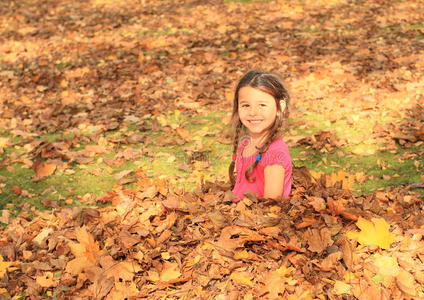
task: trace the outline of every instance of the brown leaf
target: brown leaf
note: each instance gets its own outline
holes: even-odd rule
[[[333,244],[333,240],[331,238],[331,234],[330,230],[324,227],[325,228],[317,229],[310,229],[306,231],[304,235],[309,245],[309,250],[315,252],[320,253],[324,251],[327,247],[332,245]]]
[[[224,227],[228,224],[228,219],[219,211],[216,210],[208,213],[207,214],[207,215],[212,222],[215,227],[215,228],[220,229]]]
[[[328,272],[334,269],[335,269],[338,264],[338,262],[341,258],[342,257],[342,253],[339,251],[338,251],[328,255],[319,265],[320,270],[323,271]]]
[[[353,268],[353,254],[354,248],[351,243],[347,237],[343,235],[337,242],[341,247],[343,261],[344,261],[349,270],[352,270]]]
[[[172,232],[170,230],[166,230],[162,232],[162,233],[156,241],[156,245],[160,245],[161,244],[167,240],[172,236]]]
[[[89,287],[89,290],[91,290],[94,296],[94,299],[99,300],[103,299],[103,298],[109,294],[114,285],[114,278],[112,277],[98,276],[99,277],[95,280],[94,284]]]
[[[132,173],[133,173],[133,170],[124,170],[120,172],[115,174],[114,177],[115,179],[119,180],[126,176],[127,176]]]
[[[222,229],[220,237],[217,243],[217,247],[218,246],[225,250],[230,251],[243,246],[245,242],[250,241],[264,241],[265,239],[263,236],[247,228],[236,226],[228,226]],[[234,238],[235,235],[239,236]]]

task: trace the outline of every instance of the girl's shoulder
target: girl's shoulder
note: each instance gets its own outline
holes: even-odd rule
[[[287,144],[280,138],[276,138],[270,145],[268,149],[265,153],[261,161],[262,166],[277,164],[281,165],[287,170],[291,170],[292,166],[292,161],[290,153]]]
[[[284,142],[282,138],[278,137],[269,145],[268,151],[279,151],[288,152],[288,147],[286,143]]]

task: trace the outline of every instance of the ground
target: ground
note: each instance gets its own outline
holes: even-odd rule
[[[0,198],[2,231],[0,273],[2,295],[59,298],[69,295],[114,299],[124,291],[139,297],[200,298],[299,297],[310,291],[309,297],[377,297],[396,298],[422,296],[422,250],[422,215],[423,158],[424,22],[417,1],[217,1],[38,1],[3,1],[0,5]],[[208,188],[205,181],[226,181],[232,143],[229,122],[234,85],[243,72],[256,67],[280,74],[291,92],[291,115],[284,135],[297,168],[295,197],[286,204],[256,202],[255,197],[230,206],[225,183]],[[353,234],[355,227],[378,227],[377,235],[387,236],[386,244]],[[261,288],[263,284],[280,287],[271,292]],[[111,276],[98,276],[107,269]],[[390,233],[381,221],[390,223]]]

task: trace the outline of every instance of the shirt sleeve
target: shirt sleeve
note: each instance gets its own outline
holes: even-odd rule
[[[270,148],[270,151],[264,154],[263,159],[262,157],[261,162],[264,167],[270,165],[279,165],[283,166],[286,171],[292,169],[292,161],[290,155],[288,151],[284,151],[284,149],[277,149],[271,150]]]

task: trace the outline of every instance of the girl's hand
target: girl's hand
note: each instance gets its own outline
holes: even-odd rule
[[[265,167],[264,172],[264,191],[263,198],[270,198],[275,199],[283,194],[285,170],[283,166],[279,165],[270,165]]]

